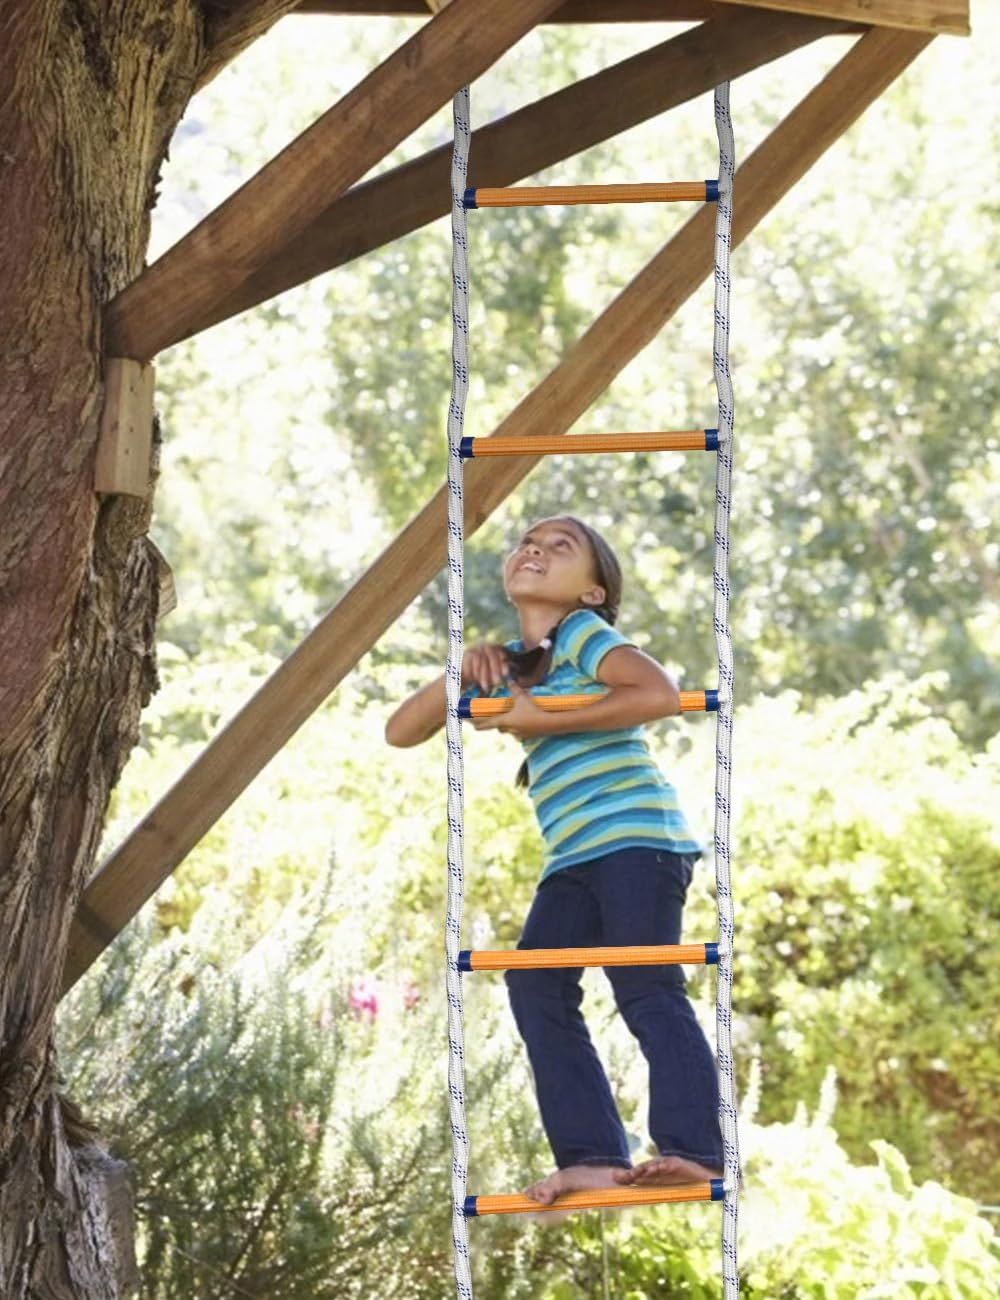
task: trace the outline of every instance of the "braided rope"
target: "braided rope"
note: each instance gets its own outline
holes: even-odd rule
[[[467,1225],[464,1209],[467,1186],[469,1144],[465,1111],[463,1014],[461,975],[458,970],[464,885],[463,864],[464,809],[462,724],[458,716],[461,681],[464,601],[463,572],[464,523],[463,504],[463,462],[460,451],[468,384],[468,310],[467,219],[463,199],[466,183],[470,137],[469,87],[464,87],[453,99],[454,141],[452,167],[453,379],[448,418],[448,650],[445,676],[448,802],[448,887],[445,941],[449,1044],[449,1101],[453,1151],[452,1167],[454,1264],[458,1300],[473,1300]]]
[[[720,950],[717,989],[717,1047],[720,1075],[720,1123],[723,1137],[725,1194],[722,1211],[722,1253],[724,1300],[732,1300],[739,1295],[737,1248],[739,1158],[736,1099],[731,1030],[734,919],[730,877],[731,757],[733,709],[733,651],[729,620],[728,548],[733,458],[733,393],[729,366],[730,262],[735,144],[729,108],[729,82],[715,90],[715,117],[719,148],[719,191],[715,236],[715,290],[713,363],[718,399],[719,448],[717,458],[714,569],[714,626],[718,657],[719,703],[716,744],[715,855]]]
[[[453,97],[454,141],[452,169],[453,317],[453,380],[448,419],[448,651],[445,675],[448,801],[448,891],[445,942],[449,1041],[449,1103],[452,1135],[453,1245],[458,1300],[473,1300],[465,1202],[469,1147],[465,1112],[462,986],[458,969],[464,882],[463,848],[464,814],[462,725],[457,714],[461,688],[464,604],[463,563],[464,534],[462,437],[468,385],[468,272],[467,219],[464,205],[470,138],[469,88],[465,87]],[[730,254],[735,146],[729,108],[729,86],[727,82],[715,91],[715,113],[720,155],[719,190],[715,238],[715,326],[713,355],[718,401],[719,449],[717,459],[714,584],[714,614],[720,694],[717,730],[715,848],[720,947],[717,1004],[717,1043],[720,1071],[720,1120],[724,1144],[725,1186],[722,1233],[724,1300],[735,1300],[739,1292],[737,1257],[737,1191],[739,1159],[731,1030],[732,961],[734,928],[729,851],[733,678],[733,651],[729,624],[728,545],[733,455],[733,393],[729,370]]]

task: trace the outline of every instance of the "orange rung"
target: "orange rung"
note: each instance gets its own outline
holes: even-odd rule
[[[571,694],[548,696],[532,695],[532,701],[547,712],[560,712],[584,707],[606,697],[606,692],[584,694]],[[475,718],[497,716],[510,710],[513,705],[512,697],[474,697],[469,701],[463,701],[469,705],[469,713],[463,716]]]
[[[622,1208],[666,1203],[697,1202],[723,1199],[724,1191],[722,1178],[699,1183],[651,1187],[623,1186],[565,1193],[547,1206],[523,1195],[466,1196],[464,1210],[466,1217],[477,1217],[488,1214],[506,1214],[600,1208]]]
[[[526,436],[512,435],[461,439],[461,455],[465,458],[481,458],[493,456],[564,454],[599,452],[682,450],[718,450],[718,430],[699,429],[667,432],[610,433],[545,436]]]
[[[694,943],[692,944],[620,946],[581,948],[496,950],[466,950],[459,953],[457,969],[464,971],[518,969],[549,969],[558,968],[690,964],[715,964],[718,960],[718,943]]]
[[[680,712],[699,712],[714,711],[718,709],[718,691],[697,690],[695,691],[679,691]]]
[[[533,187],[523,186],[496,188],[471,188],[465,191],[465,208],[626,203],[689,201],[707,201],[711,196],[711,185],[703,181],[686,182]]]
[[[513,697],[475,697],[461,699],[459,703],[459,716],[466,719],[497,716],[510,710],[513,706]],[[605,691],[585,694],[543,695],[532,695],[532,701],[545,711],[554,712],[568,711],[586,707],[607,696]],[[712,711],[718,707],[717,691],[679,691],[681,713]]]

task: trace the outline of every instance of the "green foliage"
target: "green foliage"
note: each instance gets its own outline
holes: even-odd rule
[[[833,1097],[832,1070],[823,1086],[820,1105],[811,1121],[801,1106],[791,1123],[760,1126],[745,1118],[741,1125],[746,1186],[740,1208],[741,1293],[757,1300],[984,1300],[1000,1285],[1000,1261],[989,1225],[975,1214],[974,1203],[931,1181],[916,1185],[900,1152],[884,1141],[872,1141],[878,1164],[860,1167],[850,1162],[830,1125]],[[662,1295],[708,1300],[723,1296],[717,1268],[718,1220],[700,1207],[686,1221],[674,1212],[623,1219],[612,1296],[640,1300]]]
[[[1000,845],[994,795],[1000,749],[973,759],[926,701],[937,686],[933,678],[911,685],[894,677],[806,716],[792,695],[762,704],[738,721],[742,760],[734,869],[739,945],[733,998],[764,1052],[769,1118],[776,1118],[817,1088],[830,1063],[843,1079],[838,1132],[855,1159],[863,1159],[872,1133],[884,1134],[903,1149],[921,1177],[938,1177],[967,1194],[989,1197],[995,1184],[998,1134],[991,1099],[997,1068],[1000,961],[983,928],[1000,913]],[[688,926],[711,925],[709,899],[691,907]]]
[[[342,953],[353,945],[354,916],[331,924],[325,902],[343,869],[334,864],[328,881],[289,907],[269,938],[240,954],[225,906],[205,907],[183,940],[157,941],[148,927],[136,927],[100,976],[90,976],[71,997],[63,1021],[63,1052],[76,1092],[131,1164],[137,1187],[143,1291],[152,1300],[280,1294],[293,1300],[394,1294],[442,1300],[454,1293],[449,1239],[450,1155],[443,1075],[445,1007],[439,980],[415,1001],[405,998],[391,966],[378,981],[375,1018],[359,1013]],[[885,1141],[873,1141],[878,1165],[854,1166],[830,1127],[834,1101],[831,1070],[812,1120],[801,1106],[789,1123],[762,1125],[754,1119],[762,1085],[755,1061],[740,1124],[746,1187],[741,1210],[742,1286],[749,1297],[821,1300],[987,1300],[1000,1276],[989,1228],[969,1201],[932,1182],[915,1185],[903,1156]],[[476,1292],[499,1300],[560,1300],[604,1294],[606,1232],[609,1294],[615,1300],[661,1297],[719,1298],[719,1206],[693,1204],[604,1217],[589,1213],[562,1225],[537,1225],[515,1217],[474,1223]],[[548,1162],[517,1037],[497,997],[469,997],[475,1003],[475,1069],[466,1077],[473,1154],[470,1185],[474,1191],[511,1190]],[[617,1089],[624,1113],[633,1119],[644,1090],[624,1084]]]

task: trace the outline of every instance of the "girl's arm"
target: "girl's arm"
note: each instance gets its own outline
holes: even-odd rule
[[[680,713],[680,698],[676,683],[657,661],[634,646],[617,646],[604,655],[597,668],[597,680],[610,689],[605,696],[581,708],[549,713],[533,703],[530,694],[514,689],[515,703],[511,710],[493,717],[476,720],[473,725],[479,730],[495,728],[525,738],[551,734],[624,729]]]
[[[447,711],[445,675],[441,674],[405,700],[389,718],[385,728],[385,738],[388,744],[399,747],[409,747],[425,742],[445,724]],[[474,681],[484,694],[488,694],[508,676],[508,668],[504,646],[493,643],[481,643],[464,650],[460,684],[465,687]]]
[[[624,729],[680,713],[680,697],[677,683],[655,659],[633,646],[617,646],[604,655],[597,668],[597,680],[609,688],[605,697],[583,708],[549,716],[558,720],[553,732]]]
[[[444,724],[446,717],[445,674],[441,675],[418,690],[400,705],[387,721],[385,728],[385,739],[388,744],[399,747],[407,747],[419,744],[433,736]]]

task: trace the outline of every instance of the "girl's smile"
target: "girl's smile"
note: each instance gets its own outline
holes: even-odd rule
[[[605,590],[595,584],[592,558],[585,538],[579,537],[571,523],[553,520],[539,522],[528,531],[506,561],[504,575],[506,594],[519,607],[540,602],[548,606],[561,607],[566,612],[582,604],[600,604]]]

